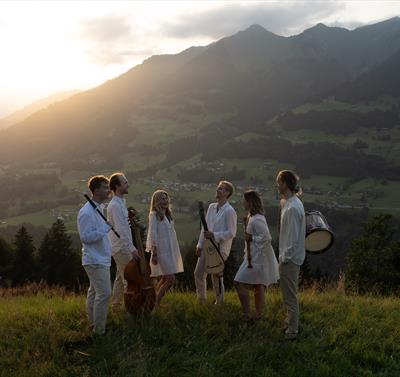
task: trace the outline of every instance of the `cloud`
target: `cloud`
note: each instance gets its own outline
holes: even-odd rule
[[[345,3],[341,1],[296,1],[286,2],[269,2],[243,3],[223,3],[219,6],[205,11],[188,13],[178,16],[175,20],[164,23],[163,27],[168,36],[177,38],[204,37],[218,38],[230,35],[253,24],[259,24],[268,30],[279,35],[290,35],[298,33],[311,26],[329,17],[345,8]]]
[[[127,16],[113,15],[103,17],[94,19],[88,19],[82,20],[80,24],[79,37],[85,41],[87,45],[87,53],[93,62],[104,65],[117,64],[121,64],[133,57],[141,57],[150,55],[154,53],[151,47],[144,49],[142,46],[134,47],[139,44],[139,36],[134,33],[131,26],[133,21]]]
[[[123,16],[112,15],[94,19],[90,19],[82,20],[80,26],[80,34],[82,37],[97,43],[112,43],[116,42],[127,35],[131,34],[131,28],[130,24],[129,19]]]

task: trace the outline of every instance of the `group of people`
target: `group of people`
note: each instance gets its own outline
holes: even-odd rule
[[[266,287],[280,280],[283,301],[287,311],[284,335],[286,339],[295,339],[298,333],[299,317],[298,285],[300,268],[305,258],[305,214],[303,205],[298,196],[298,177],[291,170],[279,171],[276,180],[276,185],[281,197],[280,204],[279,237],[279,262],[271,245],[271,238],[263,208],[262,199],[256,190],[247,190],[243,196],[243,204],[246,215],[244,235],[245,243],[244,257],[234,279],[234,284],[242,306],[244,321],[256,321],[262,317]],[[131,260],[140,258],[133,241],[124,197],[128,192],[129,185],[124,173],[115,173],[109,178],[101,175],[90,178],[88,186],[92,194],[92,203],[86,203],[80,210],[78,216],[78,228],[82,244],[82,264],[88,276],[90,283],[87,295],[86,306],[89,323],[95,334],[104,334],[106,326],[110,297],[113,309],[120,306],[127,283],[124,278],[124,269]],[[216,248],[223,263],[229,256],[232,243],[237,231],[237,213],[228,201],[234,191],[233,185],[227,181],[220,181],[216,189],[216,202],[209,204],[205,218],[207,228],[201,230],[195,252],[198,258],[194,274],[197,295],[200,305],[207,302],[207,276],[210,271],[215,297],[215,304],[223,304],[225,288],[222,273],[213,273],[207,263],[207,247]],[[174,225],[169,194],[164,190],[157,190],[152,194],[148,221],[146,251],[151,253],[150,264],[152,277],[156,279],[155,289],[156,299],[155,306],[158,307],[164,295],[173,285],[177,273],[183,272],[184,268]],[[110,276],[111,256],[116,263],[116,275],[112,289]],[[254,290],[255,313],[251,316],[249,290]],[[107,207],[107,221],[98,212],[104,210],[104,204],[109,198],[112,191],[112,198]]]

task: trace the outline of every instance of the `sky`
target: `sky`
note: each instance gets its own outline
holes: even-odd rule
[[[206,45],[225,36],[231,35],[256,23],[279,35],[288,36],[297,34],[320,22],[330,26],[340,26],[351,30],[362,25],[375,23],[396,16],[400,16],[400,0],[363,1],[359,0],[347,1],[233,1],[33,1],[4,1],[0,2],[0,44],[1,48],[0,71],[0,119],[34,101],[64,90],[84,90],[96,86],[125,72],[152,55],[161,54],[173,54],[195,45]]]

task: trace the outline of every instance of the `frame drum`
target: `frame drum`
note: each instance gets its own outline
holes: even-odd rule
[[[334,235],[325,218],[319,211],[313,211],[309,212],[306,212],[306,234],[305,245],[306,251],[312,254],[318,254],[323,252],[329,249],[332,245],[334,241]]]

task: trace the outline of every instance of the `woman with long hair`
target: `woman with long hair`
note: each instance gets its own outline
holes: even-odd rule
[[[265,288],[269,285],[275,283],[279,280],[278,263],[271,244],[272,239],[269,230],[264,214],[263,205],[260,195],[255,190],[249,190],[244,193],[244,208],[246,212],[245,242],[245,253],[243,261],[234,279],[234,284],[242,305],[244,320],[257,320],[261,318],[264,306]],[[255,307],[256,311],[253,317],[250,316],[250,310],[249,289],[254,289]]]
[[[152,196],[149,214],[149,222],[146,246],[146,250],[152,254],[150,262],[151,270],[151,276],[159,279],[155,287],[156,295],[156,301],[155,306],[158,307],[162,298],[165,294],[172,286],[174,282],[176,273],[183,272],[183,263],[175,230],[170,203],[170,198],[167,192],[163,190],[156,190]]]

